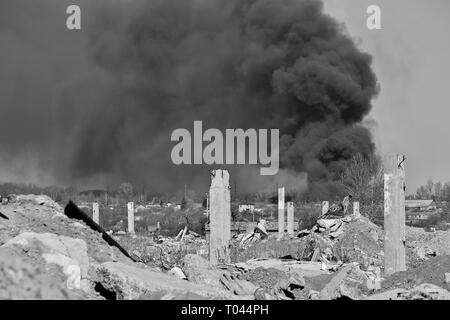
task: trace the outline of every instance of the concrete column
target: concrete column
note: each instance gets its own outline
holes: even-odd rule
[[[211,171],[211,181],[209,199],[210,227],[209,250],[210,260],[211,264],[215,265],[221,263],[229,263],[230,261],[231,220],[231,202],[229,180],[229,171],[220,169]]]
[[[287,231],[290,236],[293,236],[294,234],[294,203],[292,202],[288,202],[287,205]]]
[[[285,212],[285,189],[286,188],[282,187],[278,189],[278,237],[281,238],[283,237],[285,230],[284,218]]]
[[[323,201],[322,204],[322,215],[326,214],[328,212],[329,208],[329,201]]]
[[[388,154],[384,160],[384,249],[384,262],[385,274],[389,275],[397,272],[406,270],[405,251],[405,161],[405,156],[396,154]]]
[[[134,234],[135,233],[134,228],[134,202],[128,202],[127,206],[128,212],[128,231],[130,234]]]
[[[353,202],[353,212],[354,218],[360,218],[360,206],[359,202]]]
[[[99,224],[99,204],[98,202],[94,202],[93,205],[93,219],[95,223]]]

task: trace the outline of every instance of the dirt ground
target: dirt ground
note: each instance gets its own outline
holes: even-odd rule
[[[450,285],[445,282],[445,273],[450,272],[450,255],[445,255],[431,258],[415,268],[409,269],[404,272],[399,272],[388,277],[382,284],[382,290],[388,290],[396,288],[402,288],[409,289],[420,284],[427,283],[433,284],[445,289],[450,290]]]

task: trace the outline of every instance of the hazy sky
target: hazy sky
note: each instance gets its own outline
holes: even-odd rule
[[[450,37],[446,34],[450,28],[450,0],[324,0],[326,12],[346,24],[349,33],[355,37],[362,49],[373,55],[373,65],[381,86],[381,91],[366,122],[372,128],[380,153],[397,152],[407,154],[407,192],[411,193],[428,179],[450,181],[450,150],[445,143],[450,135],[448,92],[450,87],[447,77],[450,73]],[[88,62],[76,38],[82,34],[70,33],[64,28],[65,9],[70,0],[55,0],[54,5],[42,7],[33,1],[0,0],[0,84],[0,104],[7,108],[2,110],[3,123],[0,129],[0,143],[12,145],[16,149],[26,149],[30,143],[40,152],[45,154],[44,142],[50,141],[54,145],[52,128],[42,125],[48,117],[48,113],[35,111],[34,106],[55,104],[53,92],[70,82],[78,83],[84,70],[91,71],[92,67]],[[26,176],[29,182],[49,183],[39,175],[32,177],[41,171],[35,169],[43,164],[33,162],[34,149],[12,162],[7,153],[0,152],[0,165],[7,163],[11,171],[3,170],[1,174],[3,180],[12,180],[16,177]],[[368,30],[366,26],[366,8],[372,4],[380,5],[382,12],[382,30]],[[37,95],[32,99],[13,90],[13,85],[17,82],[26,84],[25,88],[39,88]],[[45,157],[44,167],[67,162],[70,153],[63,153],[56,157]],[[5,101],[18,95],[20,108],[12,109]],[[31,130],[36,138],[26,144],[27,138],[24,134]],[[10,130],[7,123],[18,123],[22,126]],[[96,83],[97,79],[89,73],[91,82]],[[15,71],[20,65],[23,75]],[[70,105],[63,104],[65,108],[76,108]],[[77,0],[76,3],[83,3],[88,0]],[[84,107],[90,105],[83,102],[79,104]],[[28,30],[37,31],[35,35]],[[88,89],[93,90],[89,82]],[[5,24],[11,29],[3,28]]]
[[[381,85],[381,92],[374,105],[371,117],[377,124],[374,130],[378,148],[383,153],[392,151],[407,154],[407,193],[414,192],[418,186],[425,183],[428,178],[435,180],[450,181],[450,149],[447,141],[450,137],[450,105],[449,101],[450,85],[448,78],[450,71],[450,38],[448,34],[450,27],[450,0],[439,0],[324,0],[326,11],[340,20],[345,22],[350,33],[360,39],[362,48],[374,56],[374,68]],[[366,8],[372,4],[380,5],[382,15],[382,30],[368,30],[366,26]]]

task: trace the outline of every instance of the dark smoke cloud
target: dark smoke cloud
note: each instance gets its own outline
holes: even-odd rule
[[[48,181],[71,184],[99,186],[129,181],[149,189],[171,192],[186,183],[193,187],[207,187],[209,166],[172,166],[170,158],[172,130],[183,127],[191,129],[194,120],[202,120],[204,128],[281,128],[281,167],[289,172],[307,172],[310,182],[333,180],[342,165],[355,152],[371,155],[375,151],[370,132],[359,124],[371,108],[371,101],[378,92],[377,80],[371,68],[371,56],[359,50],[342,25],[324,13],[322,2],[314,0],[234,0],[70,1],[41,1],[3,0],[0,5],[0,39],[6,48],[0,52],[1,76],[0,107],[5,124],[0,127],[0,144],[2,165],[20,179],[31,179],[22,168],[39,168]],[[80,33],[65,30],[65,8],[72,2],[82,7],[83,29]],[[278,179],[247,179],[254,174],[238,174],[251,168],[239,166],[229,168],[234,176],[247,177],[239,182],[241,191],[264,187]],[[30,161],[16,162],[28,156]]]

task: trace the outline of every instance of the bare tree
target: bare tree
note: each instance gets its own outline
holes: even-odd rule
[[[353,196],[355,201],[360,201],[361,213],[379,222],[382,216],[383,192],[383,169],[381,161],[378,157],[374,156],[366,157],[358,153],[351,158],[348,162],[340,176],[340,181],[345,188],[347,192]]]

